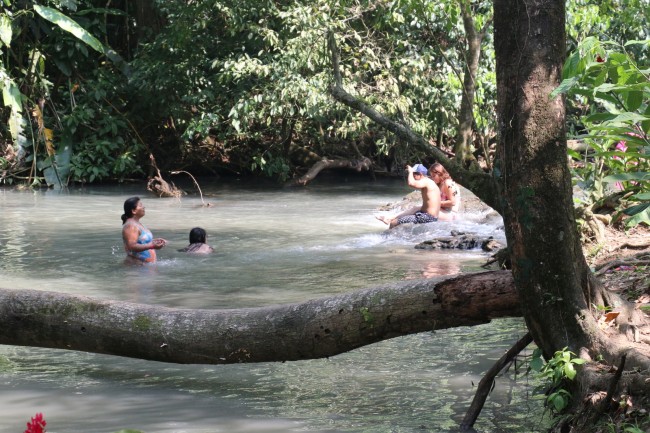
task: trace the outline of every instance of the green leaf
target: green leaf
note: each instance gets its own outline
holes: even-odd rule
[[[540,372],[544,364],[544,361],[539,357],[535,358],[533,358],[530,363],[530,368],[535,371]]]
[[[635,123],[645,121],[650,119],[650,117],[645,115],[629,112],[618,114],[614,119],[610,120],[613,122],[630,123]]]
[[[650,203],[641,203],[643,204],[636,205],[623,210],[623,213],[629,216],[633,216],[642,213],[650,208]]]
[[[0,40],[9,48],[12,38],[12,20],[5,13],[0,16]]]
[[[650,133],[650,120],[646,120],[646,121],[641,122],[641,126],[643,131],[647,134],[648,133]],[[650,104],[648,104],[644,113],[650,117]]]
[[[575,85],[575,84],[579,82],[579,77],[572,77],[563,80],[561,84],[555,89],[551,92],[550,97],[552,99],[556,97],[560,94],[566,93],[572,89]]]
[[[566,61],[563,70],[563,76],[565,80],[574,77],[580,72],[579,67],[581,63],[581,55],[579,51],[575,51]]]
[[[634,45],[650,46],[650,39],[645,39],[647,40],[631,40],[625,43],[624,46],[626,47]]]
[[[8,78],[5,78],[3,84],[3,99],[5,107],[11,107],[12,111],[20,113],[22,110],[22,95],[20,91],[12,79]]]
[[[569,362],[564,365],[564,374],[569,380],[573,380],[574,379],[576,375],[576,371],[572,363],[570,362]]]
[[[642,172],[638,171],[640,172],[619,173],[607,176],[602,181],[610,183],[620,181],[642,181],[650,179],[650,172]]]
[[[549,396],[549,400],[557,412],[560,412],[567,407],[567,402],[564,396],[558,393],[554,393]]]
[[[55,9],[39,5],[34,5],[34,9],[40,16],[58,26],[64,30],[70,33],[100,53],[105,54],[105,49],[102,43],[96,38],[88,32],[75,21]]]
[[[640,108],[643,101],[643,91],[630,91],[626,98],[626,106],[627,110],[631,111],[635,111]]]
[[[615,114],[607,112],[605,113],[595,113],[591,115],[585,117],[585,121],[591,123],[607,121],[609,121],[615,118],[617,114]]]
[[[594,94],[597,92],[609,92],[613,90],[617,90],[621,88],[615,84],[609,83],[603,83],[593,89]]]
[[[646,209],[645,211],[637,213],[626,220],[626,227],[633,227],[642,223],[650,226],[650,209]]]

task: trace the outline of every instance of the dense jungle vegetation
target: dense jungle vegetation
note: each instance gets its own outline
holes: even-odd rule
[[[305,184],[326,167],[365,170],[376,173],[401,174],[406,162],[432,163],[431,146],[440,149],[466,167],[491,171],[496,139],[496,87],[491,2],[462,0],[423,3],[410,1],[372,2],[319,0],[307,2],[193,2],[182,4],[154,1],[101,3],[91,0],[68,0],[39,2],[4,0],[0,23],[0,78],[4,105],[0,114],[0,184],[57,187],[78,183],[118,182],[184,173],[207,176],[253,175]],[[579,216],[587,229],[598,238],[600,222],[592,216],[603,208],[628,214],[627,225],[650,224],[649,140],[650,120],[648,0],[577,1],[567,3],[567,56],[563,84],[554,92],[567,94],[567,118],[574,183],[580,187]],[[341,48],[341,72],[352,95],[429,140],[420,147],[401,139],[354,110],[336,102],[330,95],[333,72],[326,41],[326,32],[334,32]]]
[[[325,35],[332,30],[340,41],[343,76],[354,95],[410,128],[465,164],[490,169],[495,136],[495,69],[492,42],[492,7],[489,1],[449,0],[438,2],[397,1],[379,2],[328,0],[284,2],[261,1],[196,2],[59,0],[35,2],[5,0],[0,20],[0,76],[4,103],[0,133],[0,183],[59,187],[74,183],[112,182],[152,176],[159,167],[164,177],[180,169],[198,175],[226,176],[250,173],[283,181],[297,178],[322,159],[340,160],[355,168],[362,159],[373,172],[399,173],[408,161],[432,162],[428,150],[404,143],[360,114],[334,102],[329,94],[332,72]],[[648,199],[647,182],[638,182],[648,170],[648,133],[650,122],[648,66],[648,5],[646,0],[569,1],[567,31],[570,38],[565,87],[570,99],[569,130],[578,141],[575,175],[595,201],[603,198],[605,175],[638,202]]]

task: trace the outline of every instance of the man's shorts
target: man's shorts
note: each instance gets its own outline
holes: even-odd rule
[[[438,221],[438,218],[431,215],[425,212],[419,211],[412,215],[408,215],[398,218],[397,223],[398,225],[406,223],[412,223],[417,224],[434,222]]]

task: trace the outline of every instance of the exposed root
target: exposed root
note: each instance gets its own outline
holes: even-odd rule
[[[650,251],[644,251],[634,255],[630,257],[620,259],[616,259],[600,265],[595,268],[596,273],[597,277],[605,273],[611,269],[622,266],[642,266],[650,264]],[[622,250],[623,246],[616,248]]]
[[[471,429],[479,415],[488,396],[493,386],[495,378],[514,358],[518,354],[530,344],[533,340],[530,333],[526,333],[523,337],[514,344],[490,369],[481,380],[478,387],[473,400],[460,426],[460,431],[467,431]]]
[[[157,175],[149,178],[147,184],[147,190],[152,192],[161,197],[172,197],[179,198],[185,193],[177,187],[172,183],[169,183],[164,180],[160,171],[156,164],[154,156],[150,153],[149,157],[153,166],[157,173]]]
[[[209,207],[213,205],[211,203],[207,203],[204,201],[201,189],[198,183],[192,174],[186,171],[182,170],[177,170],[179,171],[173,171],[169,174],[176,175],[174,174],[184,173],[190,176],[193,181],[199,192],[203,208],[204,207]]]

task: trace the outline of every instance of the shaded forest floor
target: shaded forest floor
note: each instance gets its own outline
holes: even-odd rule
[[[588,242],[582,245],[588,263],[596,272],[599,277],[609,289],[619,293],[628,300],[643,305],[650,306],[650,228],[643,226],[639,226],[626,231],[617,227],[606,226],[605,231],[605,242],[600,245]]]
[[[635,304],[645,317],[645,326],[640,323],[639,331],[645,341],[650,335],[650,278],[650,227],[640,226],[627,230],[606,225],[604,241],[599,244],[592,242],[583,243],[583,249],[587,261],[606,288],[617,293],[623,298]],[[599,424],[588,430],[593,433],[618,432],[641,433],[650,433],[650,395],[637,395],[633,398],[624,394],[617,397],[618,408],[601,417]],[[611,333],[610,338],[621,338],[625,344],[624,336]],[[599,324],[603,325],[602,319]]]

